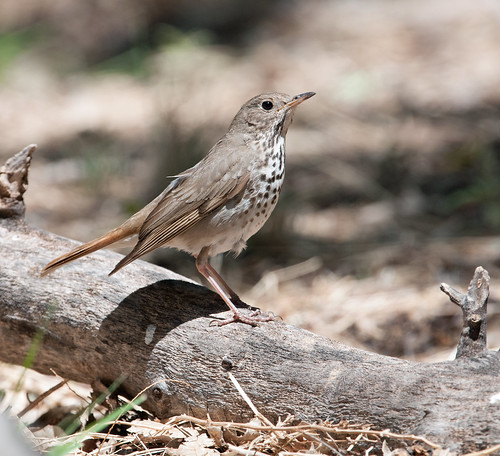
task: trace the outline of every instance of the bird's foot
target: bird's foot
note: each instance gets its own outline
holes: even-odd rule
[[[259,309],[254,308],[249,315],[243,315],[240,311],[234,312],[232,317],[227,319],[221,320],[212,320],[210,325],[219,326],[223,326],[235,322],[239,322],[251,325],[252,326],[257,326],[259,323],[271,321],[275,320],[280,317],[271,312],[263,312]]]

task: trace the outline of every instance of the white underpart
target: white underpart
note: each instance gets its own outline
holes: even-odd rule
[[[203,247],[210,247],[210,257],[230,250],[237,254],[245,248],[247,240],[258,231],[269,217],[277,203],[284,177],[285,155],[285,138],[279,135],[272,152],[266,154],[266,146],[264,142],[255,143],[255,153],[256,159],[249,170],[251,175],[249,183],[240,199],[236,201],[230,201],[225,205],[193,226],[186,235],[179,235],[170,242],[167,246],[178,248],[197,255]],[[204,245],[203,240],[214,239],[210,246]],[[225,236],[220,236],[221,232],[225,232]]]

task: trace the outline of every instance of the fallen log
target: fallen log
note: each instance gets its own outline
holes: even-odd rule
[[[464,330],[459,340],[460,357],[452,361],[433,363],[410,362],[349,347],[277,320],[254,327],[242,323],[219,327],[209,325],[213,319],[227,317],[226,306],[216,294],[172,272],[139,260],[108,279],[107,274],[122,256],[110,251],[97,252],[42,279],[39,275],[41,268],[56,256],[79,244],[25,224],[22,196],[27,184],[27,173],[34,147],[30,145],[6,163],[0,173],[0,361],[21,365],[37,333],[43,335],[32,368],[49,375],[53,370],[65,378],[91,384],[97,382],[108,384],[122,376],[121,391],[131,397],[152,384],[144,406],[161,419],[180,414],[217,420],[248,420],[254,415],[233,385],[229,373],[234,376],[262,414],[273,420],[288,414],[309,422],[342,419],[396,432],[422,435],[442,445],[462,452],[485,448],[500,441],[500,354],[486,350],[486,305],[490,278],[484,269],[477,268],[466,297],[444,284],[443,289],[464,311]]]

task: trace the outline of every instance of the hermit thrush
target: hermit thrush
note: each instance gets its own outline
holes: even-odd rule
[[[118,263],[110,275],[141,256],[160,247],[171,247],[185,251],[195,256],[197,269],[209,282],[234,313],[230,319],[219,321],[219,325],[239,321],[252,325],[274,319],[271,315],[255,311],[246,316],[235,306],[242,302],[209,263],[209,258],[223,252],[232,251],[238,254],[246,245],[246,241],[261,228],[275,207],[280,193],[284,176],[285,150],[285,137],[296,107],[316,93],[308,92],[293,97],[280,93],[269,93],[256,96],[243,105],[234,118],[227,132],[201,161],[191,168],[179,174],[160,195],[118,227],[97,239],[83,245],[49,263],[42,271],[42,276],[69,262],[133,235],[138,235],[137,243],[131,252]]]

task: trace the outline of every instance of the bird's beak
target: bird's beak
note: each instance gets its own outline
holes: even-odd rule
[[[281,109],[288,109],[296,107],[296,106],[315,95],[315,92],[307,92],[294,96],[293,98],[290,102],[284,105]]]

